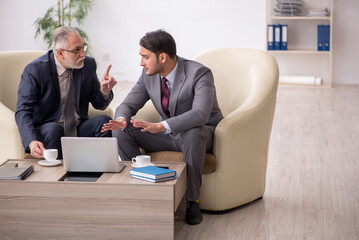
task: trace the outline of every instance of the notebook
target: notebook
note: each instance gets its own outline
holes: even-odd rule
[[[34,167],[35,166],[31,165],[28,167],[0,167],[0,180],[22,180],[25,178],[34,171]]]
[[[63,157],[63,161],[64,169],[68,172],[120,172],[123,166],[120,166],[120,159],[118,153],[117,138],[84,137],[62,137],[61,141]]]

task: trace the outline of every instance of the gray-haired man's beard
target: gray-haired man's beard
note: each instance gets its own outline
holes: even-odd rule
[[[83,62],[80,64],[81,61],[85,59],[86,58],[82,58],[80,59],[75,63],[68,61],[68,59],[65,59],[64,61],[66,65],[70,68],[75,69],[80,69],[84,66],[84,62]]]

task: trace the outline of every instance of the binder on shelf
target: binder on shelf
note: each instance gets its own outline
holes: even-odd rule
[[[282,26],[281,24],[281,50],[287,50],[287,46],[288,34],[288,26],[287,24],[283,24]]]
[[[325,51],[329,51],[330,49],[330,25],[325,25],[323,26],[324,28],[324,49]]]
[[[274,50],[274,34],[273,25],[271,24],[269,24],[267,28],[268,31],[267,36],[267,40],[268,44],[267,49],[270,50]]]
[[[274,26],[273,24],[274,30],[274,50],[280,50],[281,48],[281,26],[279,24],[275,24]]]
[[[320,51],[324,51],[324,29],[323,25],[318,25],[317,34],[317,50]]]

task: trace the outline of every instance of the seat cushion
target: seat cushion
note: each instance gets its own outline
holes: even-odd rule
[[[151,156],[151,161],[156,163],[165,162],[183,162],[183,156],[182,152],[168,151],[161,151],[159,152],[147,152],[147,154]],[[216,167],[216,159],[214,155],[209,153],[206,153],[205,162],[203,170],[203,174],[208,173],[215,171]]]

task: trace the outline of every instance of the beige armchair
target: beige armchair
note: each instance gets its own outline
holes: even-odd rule
[[[15,120],[14,115],[16,110],[17,96],[17,92],[21,75],[26,65],[41,55],[45,54],[45,51],[1,51],[0,54],[0,164],[11,158],[24,158],[24,150]],[[105,112],[96,110],[95,111],[90,104],[89,113],[92,117],[99,114],[106,114],[113,117],[113,112],[109,107]]]
[[[207,154],[205,166],[209,163],[212,157],[216,160],[216,166],[213,172],[207,165],[202,176],[203,181],[200,191],[200,208],[205,210],[222,211],[230,209],[255,200],[263,196],[265,190],[268,149],[276,101],[278,82],[278,67],[274,57],[262,51],[228,48],[209,50],[198,55],[193,59],[209,67],[213,73],[220,107],[225,117],[218,125],[215,131],[213,147],[213,154]],[[181,153],[169,152],[150,153],[155,161],[171,161],[175,159],[182,159]],[[154,121],[157,117],[151,104],[147,104],[135,117]]]

